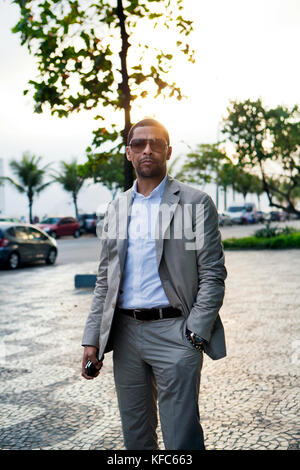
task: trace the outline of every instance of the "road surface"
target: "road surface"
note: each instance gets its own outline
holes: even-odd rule
[[[100,241],[96,236],[88,234],[90,235],[84,235],[77,239],[70,237],[64,237],[57,240],[58,246],[58,255],[56,265],[76,265],[75,273],[76,275],[76,268],[78,273],[84,273],[82,266],[83,263],[88,262],[94,263],[94,273],[97,269],[97,265],[99,256]],[[222,227],[220,229],[223,239],[234,237],[238,238],[252,235],[257,230],[263,227],[262,223],[253,225],[238,225]],[[298,228],[300,232],[300,220],[294,220],[296,221],[291,221],[276,223],[272,223],[272,226],[290,226]],[[7,270],[1,269],[0,272],[0,277],[4,275]],[[34,265],[23,268],[29,270],[34,268]],[[41,263],[42,266],[45,263]]]

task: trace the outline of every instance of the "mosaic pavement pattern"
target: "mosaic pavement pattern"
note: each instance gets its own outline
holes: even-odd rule
[[[82,354],[81,337],[92,296],[92,290],[74,290],[74,274],[94,272],[98,263],[87,263],[79,265],[26,267],[15,272],[1,270],[0,343],[0,449],[124,449],[113,379],[111,353],[106,355],[101,375],[95,381],[87,381],[80,376]],[[225,301],[221,313],[225,328],[229,357],[216,362],[205,356],[199,402],[207,449],[300,449],[299,422],[299,402],[300,337],[299,324],[300,302],[299,274],[300,270],[300,253],[297,249],[284,251],[242,252],[226,252],[227,277]],[[161,434],[159,429],[160,448],[164,449]]]

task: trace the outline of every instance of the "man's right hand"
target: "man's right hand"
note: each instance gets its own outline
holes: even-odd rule
[[[99,374],[103,364],[103,362],[99,362],[97,358],[97,353],[98,349],[96,347],[92,346],[85,346],[84,349],[82,364],[82,376],[86,379],[88,380],[96,378]],[[85,367],[87,363],[89,360],[93,363],[98,370],[98,371],[93,377],[86,374]]]

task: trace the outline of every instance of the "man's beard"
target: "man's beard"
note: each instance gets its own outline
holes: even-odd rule
[[[151,178],[161,176],[165,173],[165,168],[158,165],[154,163],[150,168],[144,167],[143,169],[143,165],[139,164],[136,168],[135,170],[137,175],[138,176],[142,178]]]

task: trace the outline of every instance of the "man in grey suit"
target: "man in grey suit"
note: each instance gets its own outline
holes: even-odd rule
[[[167,173],[167,164],[172,152],[167,129],[154,119],[145,119],[134,125],[129,132],[126,154],[135,169],[137,178],[132,188],[111,202],[104,220],[102,233],[99,269],[92,303],[85,327],[82,343],[84,350],[82,365],[82,375],[87,379],[97,377],[103,364],[104,353],[113,350],[114,375],[125,445],[128,450],[157,449],[157,400],[164,443],[167,450],[201,450],[205,448],[198,406],[200,378],[204,352],[213,359],[220,359],[226,355],[224,331],[219,312],[223,302],[226,272],[216,209],[210,197],[205,193],[173,179]],[[93,377],[89,376],[85,368],[89,360],[98,369]]]

